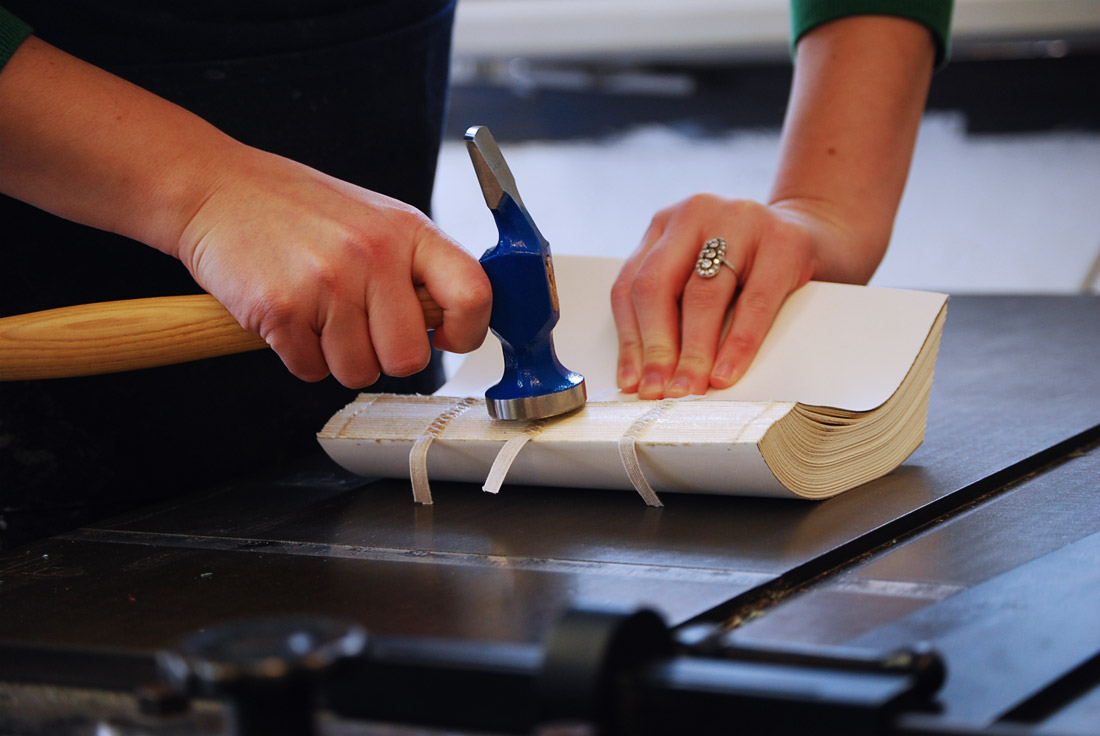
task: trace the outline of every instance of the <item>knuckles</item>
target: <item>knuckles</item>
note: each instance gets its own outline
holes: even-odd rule
[[[479,266],[471,270],[471,274],[466,284],[455,299],[455,307],[464,313],[484,314],[486,322],[491,309],[493,296],[491,284],[487,276]]]
[[[710,369],[713,361],[709,356],[691,351],[684,351],[680,356],[677,368],[677,373],[685,373],[694,378],[705,375]]]
[[[711,193],[698,193],[692,195],[670,208],[672,212],[690,222],[707,223],[722,220],[732,220],[738,222],[738,228],[744,227],[743,221],[753,222],[766,207],[752,200],[742,199],[730,199]]]
[[[624,310],[628,311],[632,309],[632,304],[634,284],[633,279],[621,274],[615,281],[612,286],[610,294],[610,299],[613,310]]]
[[[735,356],[743,356],[750,355],[755,356],[761,342],[756,336],[745,333],[732,333],[727,337],[724,348],[730,353]]]
[[[381,356],[384,372],[389,376],[402,377],[412,375],[426,368],[430,361],[430,352],[420,355]],[[378,377],[376,373],[374,377],[370,382],[376,381]]]
[[[327,367],[310,367],[308,368],[291,368],[290,372],[301,380],[310,383],[316,383],[322,381],[331,374]]]
[[[267,341],[274,346],[278,334],[298,322],[300,307],[298,302],[286,292],[269,292],[257,296],[252,299],[248,309],[249,316],[248,320],[250,329],[259,334]]]
[[[643,347],[640,337],[635,334],[628,335],[620,333],[619,340],[619,348],[620,354],[629,354],[640,353]]]
[[[677,351],[673,346],[662,343],[647,343],[644,348],[643,353],[643,364],[646,369],[657,367],[668,367],[674,365],[677,360]]]
[[[757,289],[746,289],[739,296],[736,303],[736,309],[750,312],[756,315],[765,315],[771,313],[774,309],[773,305],[777,300],[772,298],[769,294]],[[781,301],[787,294],[783,294],[778,296],[778,301]]]
[[[630,298],[636,304],[647,304],[658,297],[666,285],[667,279],[655,269],[643,265],[635,274],[630,286]]]
[[[725,293],[723,301],[717,298],[723,293],[723,286],[719,283],[715,283],[718,279],[703,280],[696,276],[687,286],[681,298],[681,311],[696,315],[699,312],[719,310],[723,311],[728,302],[729,292]]]

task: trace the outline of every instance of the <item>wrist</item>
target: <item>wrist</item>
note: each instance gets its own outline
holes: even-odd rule
[[[815,280],[863,284],[868,282],[885,253],[890,235],[889,226],[884,231],[878,224],[851,211],[842,204],[825,198],[799,197],[772,199],[768,206],[781,218],[797,225],[806,232],[812,244]]]
[[[188,230],[196,215],[221,187],[225,174],[243,146],[198,118],[194,118],[177,129],[179,136],[173,145],[161,147],[158,158],[140,169],[143,183],[132,187],[130,193],[134,216],[125,226],[134,230],[122,233],[183,261],[188,268],[190,247],[187,236]]]

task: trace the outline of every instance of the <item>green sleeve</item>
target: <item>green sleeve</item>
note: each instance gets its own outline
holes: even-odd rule
[[[949,56],[950,29],[954,0],[791,0],[791,42],[793,48],[805,33],[826,22],[848,16],[860,14],[888,15],[906,18],[922,23],[932,32],[936,47],[936,69],[945,65]]]
[[[0,6],[0,69],[4,66],[19,46],[32,32],[32,28]]]

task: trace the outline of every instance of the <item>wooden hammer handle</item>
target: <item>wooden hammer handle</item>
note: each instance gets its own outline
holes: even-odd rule
[[[244,329],[220,302],[208,294],[105,302],[43,311],[0,319],[0,381],[12,381],[84,376],[160,366],[266,348],[268,344],[257,335]],[[421,284],[416,289],[428,330],[442,325],[442,310]]]

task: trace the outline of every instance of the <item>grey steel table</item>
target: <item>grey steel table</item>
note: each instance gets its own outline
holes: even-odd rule
[[[84,528],[0,556],[0,639],[54,650],[112,648],[141,661],[190,633],[219,622],[275,613],[323,615],[360,622],[372,633],[496,644],[539,644],[563,612],[579,604],[655,609],[685,639],[742,645],[838,647],[880,650],[929,641],[943,654],[948,673],[933,715],[915,716],[910,728],[1025,729],[1019,732],[1097,733],[1100,713],[1100,297],[952,297],[936,372],[925,444],[893,474],[825,502],[808,502],[664,494],[665,508],[651,509],[626,492],[508,486],[496,497],[465,484],[433,484],[434,507],[415,507],[407,482],[350,477],[323,457]],[[96,687],[95,662],[58,680],[56,684]]]

